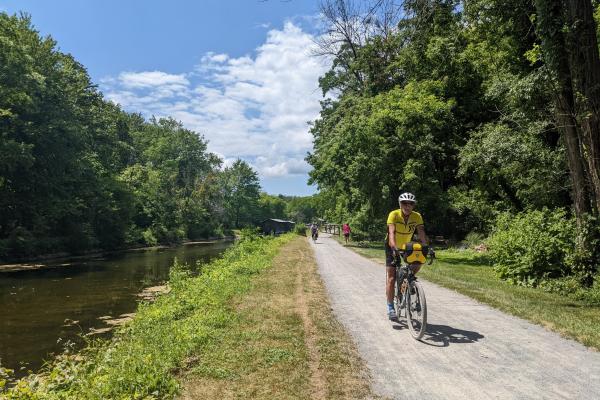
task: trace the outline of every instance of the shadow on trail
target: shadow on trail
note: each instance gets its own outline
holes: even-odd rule
[[[407,324],[406,319],[400,318],[401,319],[397,319],[393,320],[394,324],[392,327],[396,330],[403,330],[408,329],[408,325]]]
[[[454,343],[458,344],[463,343],[473,343],[485,337],[478,332],[458,329],[444,325],[427,324],[427,330],[425,336],[421,341],[426,344],[439,347],[447,347],[450,343]]]
[[[460,344],[461,343],[473,343],[485,337],[483,335],[477,332],[458,329],[444,325],[427,324],[427,329],[424,337],[420,341],[428,345],[438,347],[448,347],[452,343]],[[392,321],[395,323],[392,326],[394,330],[408,330],[408,327],[406,319],[402,318],[401,319]]]

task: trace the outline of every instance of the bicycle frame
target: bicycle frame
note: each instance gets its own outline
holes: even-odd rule
[[[420,341],[426,330],[427,310],[425,294],[422,287],[418,282],[415,274],[413,265],[404,262],[401,251],[399,256],[395,256],[396,274],[395,294],[394,298],[396,311],[398,318],[402,317],[406,318],[409,329],[413,338]],[[436,253],[432,250],[427,254],[431,257],[428,265],[432,263]],[[404,292],[401,291],[404,286]],[[404,309],[404,315],[401,314]],[[414,302],[412,298],[414,296]]]
[[[399,296],[398,297],[404,301],[404,304],[410,304],[410,290],[408,290],[410,287],[410,283],[418,279],[417,278],[410,266],[407,264],[402,262],[396,269],[396,290]],[[402,287],[405,282],[404,292],[402,292]],[[406,307],[404,307],[404,310],[406,314]],[[400,315],[397,316],[400,317]],[[403,316],[406,317],[406,315]]]

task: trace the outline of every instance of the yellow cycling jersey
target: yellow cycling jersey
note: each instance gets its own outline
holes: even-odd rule
[[[418,212],[412,211],[407,221],[405,222],[401,209],[398,209],[391,212],[390,213],[387,220],[387,224],[395,224],[395,236],[396,246],[399,247],[403,244],[410,242],[417,226],[423,225],[423,221],[422,217]]]

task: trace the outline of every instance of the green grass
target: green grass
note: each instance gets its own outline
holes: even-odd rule
[[[491,267],[481,255],[471,251],[437,250],[437,259],[432,266],[424,266],[419,274],[425,279],[473,298],[507,313],[523,318],[578,341],[590,347],[600,351],[600,306],[586,303],[555,293],[546,292],[540,289],[531,288],[512,285],[498,278]],[[367,247],[359,247],[354,243],[346,246],[357,253],[381,263],[386,262],[382,244],[374,243],[366,243]],[[341,242],[340,238],[334,237]]]
[[[236,324],[225,329],[219,334],[219,339],[204,346],[200,352],[202,360],[185,375],[181,400],[195,399],[216,400],[239,398],[250,399],[351,399],[374,398],[370,392],[366,370],[350,338],[339,323],[331,314],[326,292],[317,271],[317,266],[306,237],[298,237],[282,247],[271,268],[254,279],[252,290],[245,295],[234,298],[233,305],[239,316]],[[322,397],[314,394],[321,393]]]
[[[231,308],[231,299],[249,291],[252,285],[252,277],[270,267],[273,259],[282,245],[296,236],[286,235],[272,239],[253,239],[243,240],[225,253],[223,257],[203,267],[201,276],[193,277],[183,268],[177,267],[172,270],[169,283],[171,293],[159,297],[153,304],[141,304],[133,321],[117,332],[111,341],[90,343],[89,347],[77,355],[66,353],[59,357],[39,374],[22,379],[13,388],[0,394],[2,399],[154,399],[171,398],[179,391],[178,372],[195,367],[203,369],[197,358],[203,348],[221,340],[221,333],[238,322],[239,316]],[[283,362],[286,358],[288,349],[277,349],[263,356],[272,362]],[[202,371],[209,375],[227,377],[231,372],[224,368]]]

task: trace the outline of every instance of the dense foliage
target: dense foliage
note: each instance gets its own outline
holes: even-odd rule
[[[222,236],[233,229],[256,224],[267,218],[292,218],[303,221],[314,216],[314,212],[299,199],[271,196],[261,192],[257,174],[246,161],[239,160],[222,169],[222,160],[208,151],[206,139],[171,119],[145,120],[139,115],[127,113],[111,102],[106,101],[90,80],[85,68],[70,56],[57,51],[55,41],[49,37],[43,38],[33,29],[28,16],[11,16],[0,12],[0,210],[0,260],[16,259],[63,252],[76,253],[96,249],[111,249],[134,245],[152,245]]]
[[[596,174],[600,173],[594,153],[600,139],[598,84],[593,87],[600,65],[590,0],[545,1],[495,0],[420,0],[359,2],[324,0],[321,8],[329,24],[320,51],[333,57],[332,68],[319,80],[324,93],[331,96],[322,102],[321,116],[311,125],[315,148],[306,160],[314,167],[310,179],[320,187],[327,220],[352,223],[354,232],[376,239],[385,235],[385,219],[402,191],[412,191],[418,198],[417,210],[424,215],[428,232],[460,239],[486,236],[495,231],[496,250],[502,239],[523,240],[519,228],[544,229],[539,216],[564,215],[563,220],[553,220],[548,235],[569,244],[572,253],[586,255],[569,268],[566,251],[546,241],[535,245],[535,234],[530,232],[519,257],[501,257],[501,276],[522,281],[577,272],[588,285],[597,268],[597,240],[592,221],[599,212]]]
[[[494,232],[488,240],[490,248],[490,257],[494,260],[495,268],[500,277],[518,283],[523,283],[533,286],[543,278],[555,278],[569,275],[572,271],[567,261],[569,256],[574,253],[575,245],[574,241],[575,221],[567,216],[564,210],[553,210],[543,209],[515,215],[504,213],[498,219]]]

